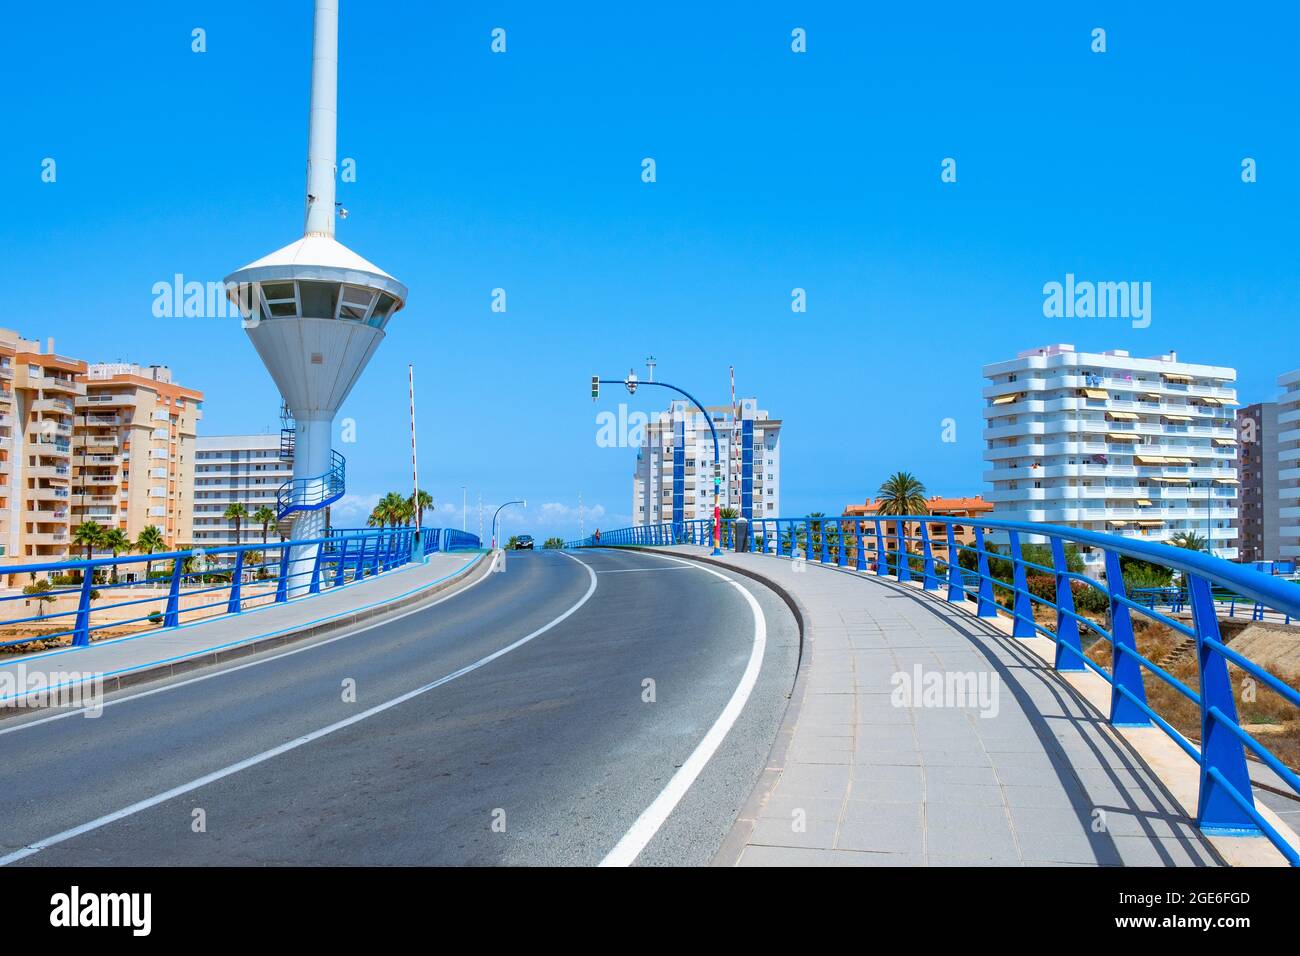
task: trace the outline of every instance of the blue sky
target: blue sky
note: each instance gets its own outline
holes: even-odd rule
[[[980,366],[1051,341],[1236,366],[1243,402],[1272,398],[1277,374],[1300,365],[1297,334],[1297,95],[1290,42],[1300,22],[1294,5],[1076,3],[905,5],[807,3],[689,4],[407,4],[343,0],[339,155],[357,160],[358,182],[340,184],[340,240],[409,284],[411,297],[341,414],[357,421],[357,444],[344,446],[354,501],[409,484],[405,363],[416,362],[423,486],[459,511],[462,484],[489,503],[526,495],[533,507],[512,531],[573,533],[579,491],[604,528],[627,524],[633,451],[597,447],[595,413],[624,399],[590,403],[589,375],[619,376],[654,352],[662,378],[685,385],[706,402],[726,401],[728,365],[735,365],[739,389],[784,420],[783,512],[830,511],[867,497],[891,470],[909,468],[937,493],[981,492]],[[169,364],[179,381],[204,390],[206,434],[276,428],[277,394],[237,322],[152,317],[152,284],[176,274],[213,281],[301,234],[312,4],[227,1],[220,3],[64,4],[58,17],[33,4],[9,10],[0,55],[6,98],[3,247],[8,324],[77,357]],[[1152,283],[1152,325],[1140,330],[1119,319],[1045,319],[1041,286],[1065,277]],[[1241,183],[1242,157],[1257,159],[1259,182]],[[790,312],[791,288],[807,289],[808,312]],[[808,53],[790,52],[792,28],[807,29]],[[942,158],[957,159],[958,182],[940,183]],[[489,52],[492,28],[507,30],[507,53]],[[958,420],[958,442],[940,442],[943,418]],[[1090,52],[1092,28],[1106,28],[1107,53]],[[190,52],[192,28],[206,29],[208,52]],[[40,182],[43,158],[57,160],[57,183]],[[641,182],[642,158],[656,159],[658,182]],[[507,290],[507,313],[489,310],[495,287]],[[662,396],[637,395],[632,408],[660,409]]]

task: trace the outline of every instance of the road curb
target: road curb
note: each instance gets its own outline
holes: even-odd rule
[[[732,867],[736,866],[758,821],[759,814],[770,798],[783,772],[805,698],[812,655],[813,636],[809,634],[809,613],[795,595],[773,578],[747,568],[738,567],[709,557],[672,552],[663,552],[687,560],[709,565],[749,578],[773,591],[790,609],[798,627],[799,645],[795,679],[788,695],[789,701],[764,767],[734,822],[709,865],[715,867]]]
[[[489,573],[494,563],[490,551],[449,576],[387,602],[350,613],[346,613],[302,627],[253,638],[240,644],[209,651],[199,651],[195,655],[103,678],[103,693],[110,693],[138,685],[188,673],[202,668],[252,655],[312,638],[328,636],[361,623],[382,623],[381,619],[401,610],[407,610],[451,589],[468,587]],[[0,721],[51,708],[49,704],[15,706],[0,706]]]

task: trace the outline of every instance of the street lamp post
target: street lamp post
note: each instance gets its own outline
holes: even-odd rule
[[[631,370],[625,380],[606,380],[593,377],[593,381],[601,384],[624,385],[630,394],[635,394],[638,385],[652,385],[667,388],[683,396],[699,409],[710,429],[712,437],[714,456],[713,495],[713,549],[711,554],[717,556],[723,553],[720,547],[720,505],[719,501],[721,478],[722,473],[721,468],[718,435],[710,415],[700,402],[683,389],[662,381],[650,381],[640,382]],[[593,398],[597,397],[597,390],[593,388]],[[653,375],[653,356],[650,364]]]
[[[514,504],[519,504],[526,508],[526,499],[521,499],[507,502],[498,507],[494,513],[492,521],[492,541],[491,545],[492,549],[496,549],[497,535],[497,522],[498,516],[503,509],[508,506]]]

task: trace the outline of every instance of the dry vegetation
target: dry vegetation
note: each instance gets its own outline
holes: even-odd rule
[[[1300,770],[1300,711],[1278,694],[1257,681],[1245,680],[1250,675],[1233,664],[1228,664],[1239,721],[1261,743],[1290,768]],[[1199,693],[1200,685],[1197,659],[1194,650],[1181,652],[1172,660],[1166,660],[1183,642],[1183,636],[1165,625],[1135,616],[1133,622],[1138,652]],[[1143,667],[1144,683],[1149,706],[1190,740],[1200,742],[1200,708],[1159,676]],[[1107,640],[1099,638],[1085,651],[1089,658],[1109,672],[1111,662],[1111,647]],[[1238,622],[1221,621],[1223,636],[1229,643],[1245,626]],[[1300,689],[1300,682],[1290,678],[1287,683]]]

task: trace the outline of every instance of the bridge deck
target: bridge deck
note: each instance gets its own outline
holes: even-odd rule
[[[739,865],[1222,865],[1222,860],[1166,788],[1084,699],[1036,655],[989,623],[902,585],[811,564],[798,574],[791,562],[769,556],[728,554],[722,560],[776,580],[803,605],[807,626],[804,664],[787,725],[788,743],[769,775],[774,785],[750,802],[731,841]],[[982,699],[962,701],[955,696],[902,700],[901,674],[914,683],[919,673],[921,684],[955,675],[986,691]]]

